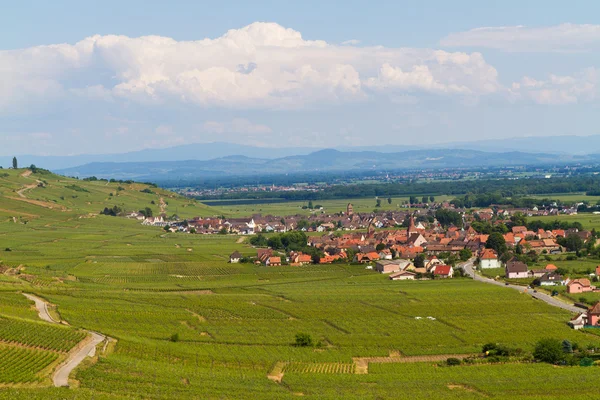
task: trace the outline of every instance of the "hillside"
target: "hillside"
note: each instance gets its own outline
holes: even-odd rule
[[[65,221],[69,219],[94,217],[106,207],[111,208],[118,205],[125,212],[136,211],[149,207],[155,216],[163,212],[169,215],[177,214],[182,217],[204,216],[213,214],[209,207],[171,192],[146,184],[79,180],[54,174],[45,170],[38,169],[35,173],[28,169],[0,170],[0,221],[29,222],[39,220],[46,221],[53,220]]]

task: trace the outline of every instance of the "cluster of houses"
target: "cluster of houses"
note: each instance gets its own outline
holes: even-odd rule
[[[396,260],[383,260],[375,262],[375,270],[380,273],[389,275],[389,280],[404,280],[427,279],[428,276],[445,279],[448,278],[452,278],[454,274],[454,268],[451,266],[446,264],[435,256],[430,256],[424,263],[424,267],[415,267],[413,263],[409,260],[404,260],[400,259]]]

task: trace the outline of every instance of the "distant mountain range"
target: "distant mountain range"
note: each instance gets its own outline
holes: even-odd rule
[[[158,182],[232,176],[252,176],[297,173],[317,173],[343,171],[386,171],[419,168],[441,168],[511,166],[522,165],[552,165],[585,162],[600,162],[600,155],[577,156],[542,153],[508,152],[496,153],[459,149],[452,150],[448,149],[415,150],[393,153],[386,153],[370,151],[354,152],[343,152],[331,149],[326,149],[303,155],[296,155],[271,159],[240,156],[227,156],[204,161],[196,160],[138,162],[95,162],[76,167],[57,170],[62,175],[83,177],[94,176],[101,178],[129,179]]]
[[[27,165],[34,164],[54,171],[78,166],[91,163],[111,163],[195,160],[204,161],[232,156],[241,156],[260,159],[275,159],[295,156],[308,155],[323,148],[315,147],[293,147],[269,148],[229,143],[215,142],[213,143],[199,143],[179,146],[162,149],[149,149],[132,152],[113,154],[58,156],[17,155],[20,165]],[[335,148],[344,152],[363,152],[396,153],[411,150],[444,149],[476,150],[496,153],[501,152],[514,152],[537,153],[569,155],[585,155],[600,149],[600,135],[585,136],[527,137],[467,142],[457,142],[438,144],[427,144],[416,146],[394,145],[384,145],[353,147],[341,146]],[[0,165],[6,167],[11,165],[13,155],[0,156]]]

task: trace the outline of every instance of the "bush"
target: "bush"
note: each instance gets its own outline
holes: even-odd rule
[[[169,341],[174,342],[179,342],[180,338],[179,339],[179,334],[177,333],[175,333],[170,336]]]
[[[580,360],[579,365],[582,367],[586,367],[593,366],[594,362],[594,360],[588,357],[585,357]]]
[[[446,364],[449,366],[456,366],[461,364],[461,360],[457,358],[451,357],[446,360]]]
[[[312,346],[313,342],[312,338],[309,334],[305,333],[297,333],[295,336],[295,346],[300,347],[305,347]]]
[[[563,345],[561,341],[557,339],[551,338],[546,338],[538,341],[535,347],[533,354],[534,358],[539,361],[548,363],[552,364],[556,364],[564,359]]]

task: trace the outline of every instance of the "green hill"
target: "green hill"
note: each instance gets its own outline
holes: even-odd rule
[[[146,184],[130,182],[111,182],[104,180],[80,180],[57,175],[45,170],[38,169],[34,172],[29,169],[10,170],[0,170],[0,220],[29,223],[38,221],[64,221],[74,218],[95,217],[106,207],[110,208],[117,206],[125,212],[137,211],[149,207],[155,216],[164,212],[169,216],[176,214],[183,218],[215,214],[210,207],[171,192]]]

